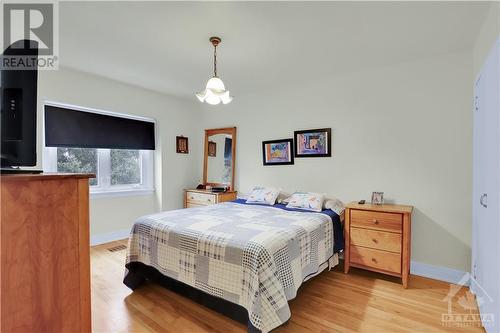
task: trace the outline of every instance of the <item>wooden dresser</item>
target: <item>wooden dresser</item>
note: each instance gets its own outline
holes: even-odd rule
[[[219,203],[229,201],[235,200],[237,196],[237,191],[231,191],[219,193],[215,193],[208,190],[203,190],[189,189],[184,191],[184,208],[188,208],[205,206]]]
[[[412,206],[394,205],[378,205],[351,203],[346,206],[345,215],[345,258],[344,270],[347,275],[351,266],[400,277],[405,288],[407,288],[410,270],[411,232],[411,222]]]
[[[1,176],[0,249],[1,265],[0,300],[1,304],[0,325],[0,332],[91,332],[89,216],[89,179],[94,175],[82,174],[18,174]]]

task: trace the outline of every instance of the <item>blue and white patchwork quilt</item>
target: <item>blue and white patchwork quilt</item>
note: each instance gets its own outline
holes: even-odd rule
[[[287,302],[295,297],[298,289],[304,280],[319,273],[327,266],[323,264],[333,257],[334,241],[332,217],[322,213],[290,211],[268,206],[248,205],[230,202],[198,208],[167,211],[142,217],[137,220],[131,232],[126,263],[139,262],[153,267],[165,275],[210,294],[240,305],[247,309],[252,325],[264,332],[268,332],[286,322],[292,316]]]

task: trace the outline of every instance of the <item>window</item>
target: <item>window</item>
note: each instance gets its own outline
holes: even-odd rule
[[[142,192],[147,193],[153,191],[153,151],[145,150],[107,149],[85,148],[46,147],[44,156],[45,164],[45,170],[51,172],[86,173],[92,173],[96,174],[96,178],[90,179],[90,191],[94,194],[117,194],[118,192],[131,193],[135,193]]]
[[[138,194],[148,194],[154,191],[154,161],[155,139],[155,123],[153,119],[127,115],[106,111],[90,109],[76,106],[50,102],[45,102],[44,109],[44,137],[45,145],[43,157],[44,170],[51,172],[84,173],[93,173],[97,176],[89,181],[91,195],[96,196]]]

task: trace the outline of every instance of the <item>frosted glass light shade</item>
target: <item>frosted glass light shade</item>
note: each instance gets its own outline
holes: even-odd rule
[[[212,77],[212,78],[208,80],[205,90],[196,94],[197,98],[202,102],[205,102],[212,105],[216,105],[220,103],[227,104],[231,102],[233,98],[230,96],[230,92],[225,90],[225,87],[223,82],[220,78],[216,77]]]
[[[216,77],[213,77],[209,79],[206,86],[206,89],[209,89],[223,91],[225,90],[225,87],[223,82],[220,78]]]

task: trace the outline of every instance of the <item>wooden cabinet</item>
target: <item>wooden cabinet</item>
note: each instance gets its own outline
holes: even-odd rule
[[[346,206],[345,217],[345,261],[344,270],[347,275],[350,266],[370,270],[395,276],[401,277],[404,288],[407,288],[410,271],[411,229],[411,216],[413,208],[409,206],[397,205],[376,205],[351,203]]]
[[[0,303],[1,301],[0,332],[91,332],[89,231],[89,186],[88,179],[93,175],[75,174],[49,174],[27,175],[1,175],[0,250],[1,264]]]
[[[209,190],[184,190],[184,208],[200,207],[223,202],[235,200],[237,195],[237,191],[231,191],[220,193],[214,193]]]

